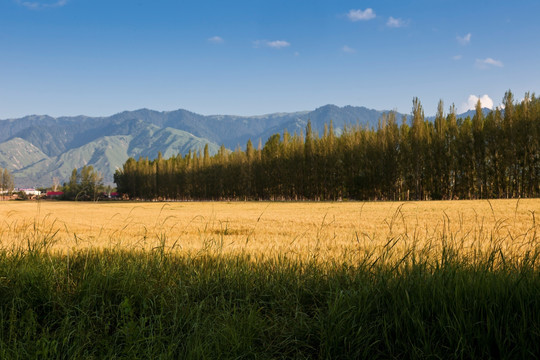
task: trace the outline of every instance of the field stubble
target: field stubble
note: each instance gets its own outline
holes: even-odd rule
[[[430,202],[355,202],[333,203],[304,202],[294,203],[264,202],[178,202],[165,203],[145,202],[138,203],[112,202],[101,203],[65,202],[4,202],[0,204],[0,245],[3,250],[18,249],[40,250],[45,249],[54,253],[66,253],[88,249],[97,250],[107,249],[144,251],[157,250],[180,255],[212,254],[247,255],[256,260],[270,259],[281,256],[299,260],[315,259],[325,262],[353,262],[361,259],[382,257],[397,260],[411,254],[438,258],[442,248],[452,249],[473,260],[480,255],[498,251],[506,257],[518,258],[538,249],[538,225],[536,217],[540,209],[540,199],[522,199],[517,200],[438,201]]]

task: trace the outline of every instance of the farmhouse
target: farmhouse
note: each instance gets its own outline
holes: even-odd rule
[[[25,189],[20,189],[18,190],[28,196],[39,196],[41,195],[41,191],[32,188],[29,188]]]

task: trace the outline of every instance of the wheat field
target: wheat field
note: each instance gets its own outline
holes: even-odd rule
[[[521,254],[536,247],[538,227],[536,217],[540,211],[540,199],[516,200],[435,201],[425,202],[222,202],[98,202],[94,203],[43,201],[0,203],[0,246],[4,249],[27,247],[45,247],[50,250],[61,252],[91,248],[95,249],[150,250],[158,248],[179,253],[191,254],[210,251],[228,254],[250,254],[256,258],[284,255],[301,258],[341,259],[384,249],[386,253],[391,246],[397,257],[410,250],[436,252],[444,242],[460,249],[461,253],[499,248],[507,254]]]
[[[0,359],[129,358],[197,359],[204,358],[299,358],[370,358],[537,358],[540,353],[540,279],[538,263],[540,248],[536,216],[540,209],[540,199],[522,200],[338,203],[312,202],[165,202],[0,202]]]

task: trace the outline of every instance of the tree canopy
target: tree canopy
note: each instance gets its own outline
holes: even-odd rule
[[[96,200],[104,188],[102,183],[103,178],[101,174],[95,170],[91,165],[85,165],[79,170],[73,169],[69,182],[63,185],[64,196],[68,199],[77,200]]]

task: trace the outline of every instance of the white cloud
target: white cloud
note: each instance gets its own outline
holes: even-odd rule
[[[466,35],[462,37],[458,36],[456,37],[458,42],[462,45],[466,45],[470,43],[471,39],[471,33],[467,33]]]
[[[452,59],[458,61],[456,60],[460,60],[462,59],[462,55],[456,55],[452,57]]]
[[[406,21],[402,20],[404,19],[396,18],[390,16],[386,24],[388,27],[395,28],[399,28],[407,25]]]
[[[212,37],[207,39],[209,43],[210,42],[215,44],[219,44],[224,43],[224,39],[219,36],[214,36]]]
[[[503,63],[501,61],[493,59],[488,57],[489,58],[481,59],[476,59],[476,66],[479,68],[484,69],[490,67],[503,67]]]
[[[342,51],[346,53],[355,53],[356,51],[356,50],[346,45],[345,44],[342,48]]]
[[[366,10],[356,9],[351,9],[347,15],[348,19],[354,22],[357,21],[363,21],[370,20],[376,17],[376,15],[372,8],[367,8]]]
[[[50,0],[30,1],[16,0],[17,3],[29,9],[36,10],[40,9],[47,8],[61,7],[67,4],[68,0]]]
[[[482,108],[486,108],[493,109],[493,104],[494,106],[493,100],[486,94],[479,97],[475,95],[469,95],[467,102],[462,103],[461,108],[460,106],[459,112],[462,113],[470,110],[474,110],[478,101],[479,100],[480,100]]]
[[[268,47],[279,49],[279,48],[288,47],[290,46],[290,43],[286,41],[280,40],[274,40],[276,41],[271,41],[267,42],[267,46],[270,46]]]
[[[254,47],[258,48],[263,46],[268,47],[275,49],[279,49],[283,48],[288,47],[291,45],[289,42],[282,40],[266,41],[268,40],[257,40],[253,42],[254,46]]]

